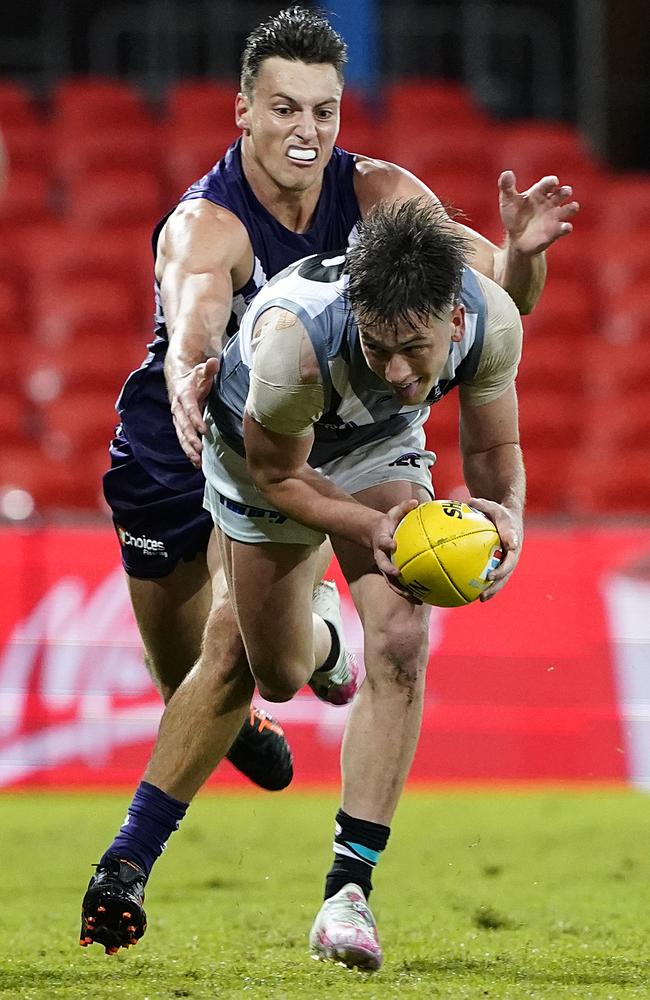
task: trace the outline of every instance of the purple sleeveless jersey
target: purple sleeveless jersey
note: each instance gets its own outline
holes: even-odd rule
[[[360,212],[353,185],[354,156],[336,147],[324,173],[322,189],[310,230],[298,234],[287,229],[274,218],[255,197],[244,175],[241,160],[241,140],[237,140],[213,168],[185,192],[180,201],[204,198],[229,210],[240,219],[248,231],[254,255],[254,270],[246,285],[235,292],[229,333],[235,332],[247,303],[268,279],[298,259],[317,252],[340,250],[346,246],[360,218]],[[149,346],[149,354],[142,367],[129,376],[116,404],[123,431],[134,457],[158,483],[173,490],[184,491],[203,482],[202,476],[187,460],[178,442],[171,418],[163,371],[164,356],[167,346],[167,335],[158,285],[156,281],[155,339]],[[160,231],[167,216],[155,228],[153,236],[154,253]]]
[[[186,458],[178,442],[171,416],[163,371],[168,336],[158,287],[156,283],[155,336],[143,366],[129,376],[116,405],[122,422],[110,447],[111,467],[104,477],[104,494],[110,506],[126,573],[141,579],[157,579],[168,575],[181,560],[190,560],[205,551],[212,528],[212,517],[203,507],[204,477]],[[242,172],[241,143],[237,140],[211,171],[190,187],[181,200],[205,198],[233,212],[247,228],[254,256],[254,271],[244,287],[235,291],[228,333],[235,333],[247,302],[265,282],[294,261],[317,252],[339,251],[346,246],[361,216],[353,185],[354,156],[336,147],[325,170],[321,194],[309,232],[298,234],[286,229],[258,202]],[[168,216],[164,217],[152,233],[155,256],[158,236]]]

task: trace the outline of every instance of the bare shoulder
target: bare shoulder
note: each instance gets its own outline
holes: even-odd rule
[[[217,266],[227,266],[231,269],[248,259],[252,251],[247,230],[239,218],[226,209],[204,198],[200,198],[179,203],[162,228],[158,241],[158,254],[164,267],[165,262],[192,263],[192,269],[207,270]]]
[[[426,196],[438,201],[433,191],[408,170],[392,162],[358,155],[355,161],[354,188],[363,216],[374,205],[381,201],[394,201],[419,196]]]

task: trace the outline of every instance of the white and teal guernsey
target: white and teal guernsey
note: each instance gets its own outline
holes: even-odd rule
[[[446,366],[425,403],[412,406],[402,406],[384,381],[371,371],[362,353],[357,325],[346,294],[348,278],[344,271],[345,255],[338,253],[312,255],[291,265],[268,282],[252,301],[242,319],[238,333],[229,341],[222,355],[219,372],[208,401],[208,408],[224,442],[240,455],[244,455],[242,421],[248,394],[252,352],[251,343],[254,327],[261,314],[273,307],[283,308],[296,315],[304,326],[313,346],[320,367],[324,388],[325,410],[314,426],[315,441],[308,460],[311,467],[320,467],[368,443],[394,437],[413,424],[422,422],[423,412],[461,382],[471,382],[477,370],[483,349],[486,321],[485,297],[473,269],[464,267],[460,300],[466,309],[465,334],[459,343],[452,342]]]

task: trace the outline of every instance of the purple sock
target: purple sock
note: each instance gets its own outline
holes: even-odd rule
[[[125,821],[113,842],[100,860],[100,865],[109,853],[135,862],[143,869],[148,877],[153,865],[164,849],[167,841],[172,832],[177,829],[188,808],[188,804],[175,799],[148,782],[142,781],[137,789],[128,811]]]

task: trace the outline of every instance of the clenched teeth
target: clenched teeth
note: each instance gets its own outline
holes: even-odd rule
[[[292,148],[288,152],[288,156],[293,159],[303,161],[311,161],[315,160],[317,155],[316,150],[312,149]]]

